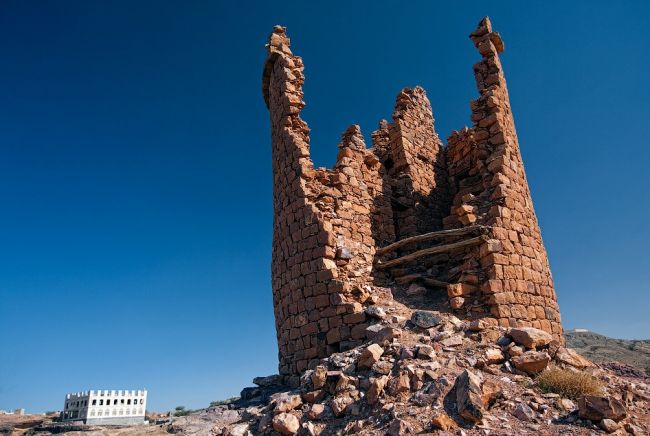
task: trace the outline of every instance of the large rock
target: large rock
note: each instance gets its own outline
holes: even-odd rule
[[[608,433],[612,433],[619,429],[620,425],[613,420],[609,419],[604,419],[599,422],[599,424],[600,428],[604,430],[604,431]]]
[[[316,403],[320,401],[325,395],[324,391],[320,389],[317,390],[305,392],[302,394],[302,398],[304,402],[311,403]]]
[[[323,404],[313,404],[307,414],[308,418],[312,420],[318,420],[323,418],[326,414],[327,410],[325,405]]]
[[[534,421],[535,417],[535,413],[527,404],[523,403],[519,403],[513,412],[513,415],[517,418],[522,421],[530,422]]]
[[[371,305],[373,306],[368,306],[365,310],[366,315],[373,318],[384,319],[386,318],[386,314],[384,310],[380,307],[375,305]]]
[[[500,349],[496,348],[488,348],[485,352],[485,359],[488,364],[494,364],[502,362],[505,358],[503,353]]]
[[[392,326],[388,326],[380,324],[373,324],[365,329],[365,331],[367,338],[374,342],[382,344],[391,342],[394,338],[399,337],[401,333],[400,329],[394,328]]]
[[[327,368],[324,366],[317,366],[311,375],[311,380],[315,389],[319,389],[325,385],[327,376]]]
[[[346,410],[350,405],[354,403],[354,399],[353,399],[348,395],[343,395],[334,398],[331,402],[330,406],[335,416],[341,416]]]
[[[481,381],[475,374],[465,369],[456,379],[455,384],[457,408],[459,415],[469,422],[476,423],[482,420],[484,411],[483,407],[482,398]]]
[[[440,430],[447,431],[456,427],[456,423],[444,412],[437,412],[432,418],[431,422],[434,428]]]
[[[243,423],[241,424],[237,424],[235,425],[227,431],[227,436],[252,436],[252,434],[247,423]]]
[[[376,378],[370,378],[370,385],[367,394],[366,399],[368,404],[372,405],[377,403],[383,392],[385,387],[388,380],[388,376],[384,376]]]
[[[503,396],[503,391],[501,385],[497,382],[491,380],[487,380],[483,382],[481,387],[482,395],[482,401],[483,407],[487,409],[491,407],[497,400],[499,398]]]
[[[402,436],[407,435],[412,433],[412,429],[408,422],[404,420],[395,418],[389,426],[387,433],[388,436]]]
[[[551,334],[542,330],[530,327],[523,327],[519,328],[511,328],[507,334],[518,344],[525,346],[526,348],[533,349],[548,345],[553,339]]]
[[[282,376],[277,374],[263,377],[256,377],[253,379],[253,383],[261,387],[269,387],[278,385],[282,385]]]
[[[536,374],[544,370],[547,366],[551,359],[549,355],[545,352],[529,351],[519,356],[513,357],[512,362],[518,370],[531,374]]]
[[[272,421],[273,429],[284,435],[293,435],[297,433],[300,428],[300,424],[297,417],[288,413],[280,413],[274,417]]]
[[[276,404],[275,409],[278,412],[288,412],[296,408],[302,404],[302,397],[298,394],[281,393],[273,396]]]
[[[370,368],[377,362],[378,362],[384,351],[384,350],[380,345],[376,344],[370,344],[362,353],[359,359],[358,364],[358,368]]]
[[[412,313],[411,322],[417,326],[421,328],[426,329],[433,327],[441,323],[441,318],[432,312],[419,310]]]
[[[392,379],[389,384],[389,389],[390,393],[394,396],[400,396],[402,397],[409,393],[411,388],[410,383],[410,378],[407,371],[404,371],[399,374],[399,376]]]
[[[430,360],[434,360],[436,358],[436,354],[432,346],[426,345],[420,345],[417,349],[417,357],[420,359]]]
[[[585,358],[578,354],[574,349],[568,348],[560,347],[557,351],[555,355],[555,360],[562,363],[581,369],[594,366],[594,364]]]
[[[618,422],[626,416],[626,412],[623,404],[618,400],[612,397],[605,397],[588,395],[581,397],[578,401],[578,412],[580,417],[594,421],[599,421],[603,419],[610,419]]]

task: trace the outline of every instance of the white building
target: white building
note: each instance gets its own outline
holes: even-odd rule
[[[144,424],[147,396],[147,390],[103,390],[95,391],[89,391],[67,394],[62,415],[62,421],[82,421],[87,424],[102,425],[123,425]]]

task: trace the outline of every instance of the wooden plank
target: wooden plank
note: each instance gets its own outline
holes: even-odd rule
[[[399,285],[406,285],[415,282],[421,282],[427,286],[436,287],[440,287],[445,288],[449,283],[436,279],[428,275],[425,275],[416,273],[403,276],[397,277],[393,280]]]
[[[420,258],[421,257],[434,254],[451,251],[479,244],[482,241],[486,240],[486,236],[478,236],[473,238],[449,244],[440,245],[417,251],[401,257],[385,262],[376,264],[376,269],[384,269]]]
[[[376,255],[379,256],[395,250],[406,245],[442,238],[454,236],[460,236],[475,232],[482,233],[487,227],[479,225],[474,226],[464,227],[463,228],[446,230],[431,232],[406,238],[376,250]]]

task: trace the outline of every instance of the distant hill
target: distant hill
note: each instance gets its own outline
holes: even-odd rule
[[[582,355],[595,362],[617,361],[625,363],[645,371],[650,376],[650,339],[642,340],[634,340],[614,339],[590,331],[586,331],[582,329],[577,329],[570,331],[565,331],[565,337],[567,342],[567,346],[576,350]]]

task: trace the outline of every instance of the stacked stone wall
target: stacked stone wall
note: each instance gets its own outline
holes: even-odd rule
[[[441,229],[443,219],[448,213],[449,190],[443,145],[435,131],[431,105],[422,87],[404,88],[397,97],[395,110],[392,116],[393,122],[387,125],[388,143],[383,158],[392,189],[392,198],[395,233],[398,239]]]
[[[300,111],[304,106],[302,87],[304,81],[302,60],[292,54],[284,28],[276,27],[270,37],[263,79],[263,93],[270,112],[272,133],[274,188],[274,228],[272,266],[272,282],[281,374],[292,374],[305,370],[311,360],[324,357],[336,351],[355,346],[365,337],[365,315],[362,304],[371,297],[369,286],[375,247],[375,233],[385,239],[393,239],[392,227],[384,224],[391,222],[389,197],[384,196],[382,168],[374,152],[367,150],[358,126],[352,126],[343,135],[336,164],[332,169],[315,169],[309,155],[309,127],[300,117]]]
[[[480,246],[478,255],[484,276],[480,288],[494,320],[504,327],[533,326],[554,333],[561,342],[562,327],[549,265],[527,182],[516,133],[505,79],[498,54],[503,50],[503,43],[498,33],[492,31],[489,19],[484,19],[471,37],[483,59],[473,67],[480,96],[471,103],[473,127],[451,135],[447,152],[451,183],[455,192],[451,215],[444,220],[447,228],[476,224],[489,225],[489,239]]]
[[[284,28],[277,26],[270,37],[263,77],[263,93],[271,118],[274,189],[274,223],[272,269],[273,295],[281,374],[297,374],[321,357],[358,345],[365,337],[368,324],[364,307],[381,299],[374,285],[392,283],[390,273],[376,271],[376,250],[404,238],[438,230],[482,225],[482,242],[437,257],[435,266],[424,259],[403,269],[402,273],[425,269],[452,283],[447,288],[451,310],[505,326],[533,326],[552,332],[560,339],[562,330],[550,271],[521,159],[505,81],[498,55],[504,45],[486,18],[471,36],[483,58],[474,67],[480,97],[471,103],[473,126],[451,134],[446,149],[435,132],[431,106],[422,88],[404,89],[398,95],[392,122],[382,121],[372,136],[373,148],[367,149],[359,126],[353,125],[342,134],[336,163],[332,169],[315,168],[310,158],[308,125],[299,117],[304,104],[302,87],[304,80],[302,59],[293,55]]]

